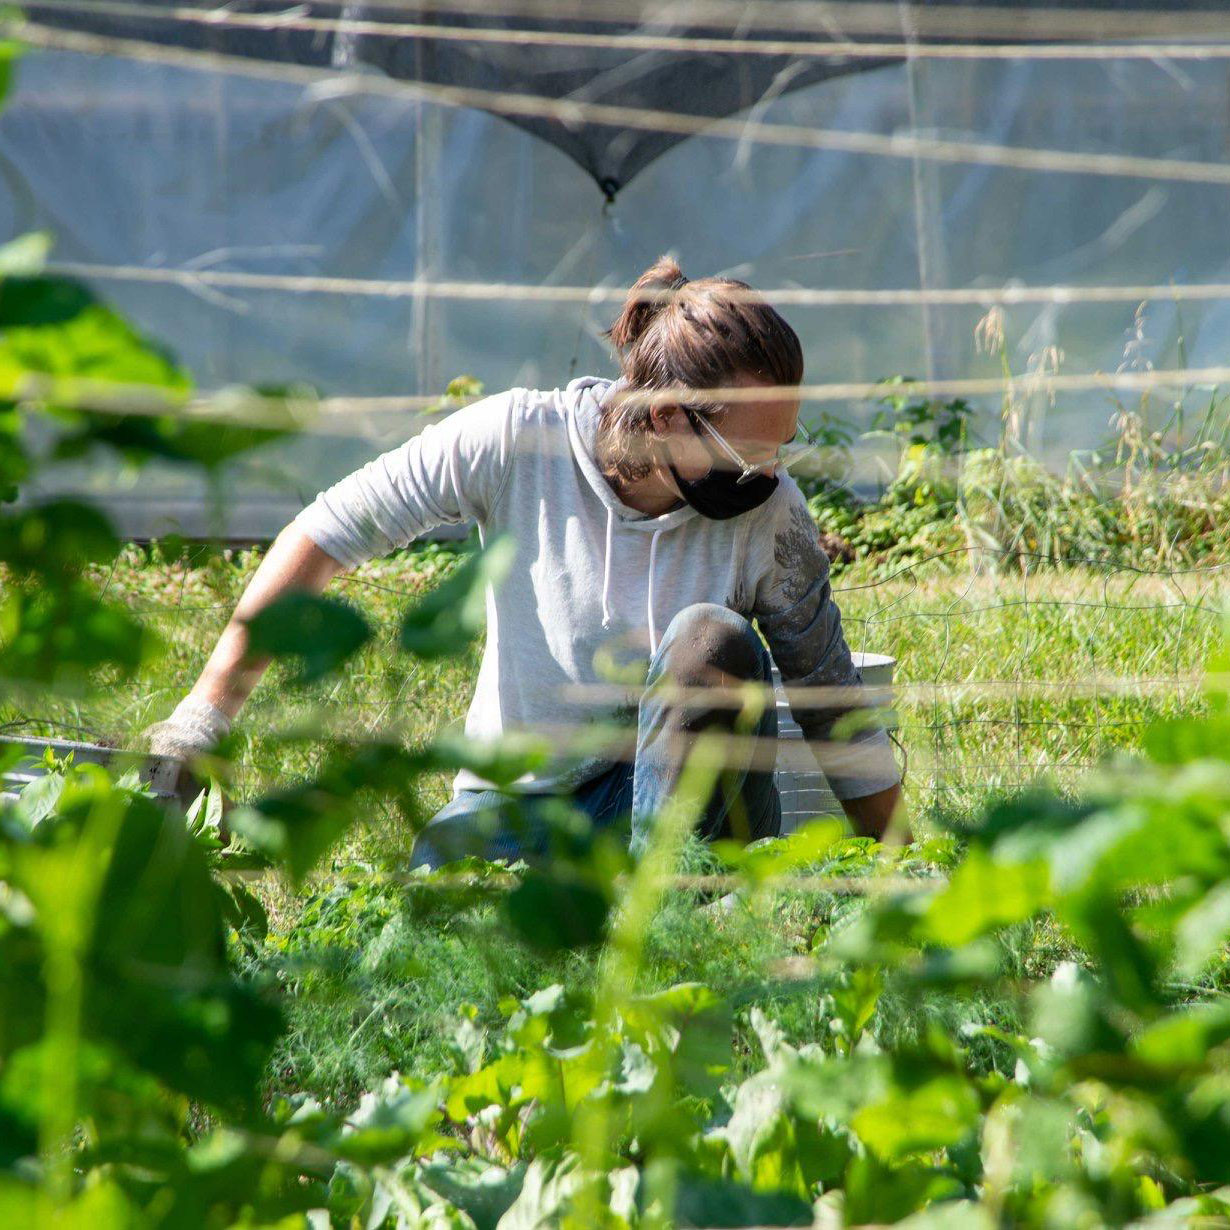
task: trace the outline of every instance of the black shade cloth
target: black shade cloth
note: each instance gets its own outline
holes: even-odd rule
[[[514,31],[537,30],[613,35],[643,33],[748,40],[799,38],[789,21],[798,3],[783,2],[780,29],[773,21],[774,0],[756,0],[754,27],[670,24],[668,5],[648,24],[500,15],[500,0],[492,0],[492,13],[421,11],[411,2],[396,6],[349,3],[270,4],[265,0],[200,6],[202,14],[216,13],[219,21],[187,20],[170,15],[173,7],[182,13],[184,0],[143,0],[151,16],[115,16],[89,11],[40,10],[36,1],[28,9],[32,19],[77,30],[248,57],[326,68],[376,70],[396,79],[716,118],[739,114],[765,98],[840,75],[881,67],[900,58],[834,53],[787,55],[723,51],[651,50],[624,46],[547,45],[333,29],[261,28],[226,23],[227,15],[282,13],[287,16]],[[589,174],[610,199],[644,167],[687,136],[590,122],[566,123],[553,117],[504,117],[561,149]],[[1052,0],[927,0],[900,9],[903,29],[913,13],[932,13],[956,2],[963,9],[993,9],[998,22],[993,42],[1013,41],[1002,32],[1005,11],[1022,10],[1022,43],[1048,37],[1047,15],[1066,11]],[[1170,0],[1160,9],[1155,0],[1081,0],[1080,11],[1107,13],[1100,37],[1112,35],[1114,14],[1140,12],[1160,15],[1208,10],[1208,0]],[[832,16],[833,37],[842,34],[841,0],[822,6]],[[971,41],[957,23],[947,22],[943,37]],[[811,22],[806,38],[823,47],[826,36]],[[902,30],[879,33],[880,40],[902,41]],[[1070,26],[1058,23],[1055,31],[1070,34]],[[575,12],[584,12],[586,0],[579,0]]]

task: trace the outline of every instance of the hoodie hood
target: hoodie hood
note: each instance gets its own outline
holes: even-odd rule
[[[625,381],[591,376],[575,378],[566,387],[564,396],[569,440],[573,455],[588,483],[606,508],[623,528],[653,533],[672,529],[698,516],[695,510],[687,504],[652,518],[625,504],[620,500],[594,460],[601,409],[607,397],[625,386]]]

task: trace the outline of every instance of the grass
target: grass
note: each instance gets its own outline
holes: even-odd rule
[[[1044,771],[1066,782],[1108,753],[1135,746],[1142,723],[1196,704],[1196,680],[1220,626],[1226,564],[1162,573],[1082,568],[1026,574],[953,572],[947,559],[906,567],[886,581],[857,564],[834,580],[850,647],[896,656],[901,742],[909,752],[911,793],[916,807],[950,806],[970,791],[1017,786]],[[449,550],[431,546],[371,563],[335,583],[335,591],[359,606],[377,630],[376,639],[338,679],[311,689],[290,689],[285,671],[274,668],[253,694],[238,725],[243,744],[239,793],[248,794],[311,769],[317,752],[309,744],[289,746],[268,738],[272,730],[326,715],[334,729],[371,733],[396,720],[411,739],[429,736],[465,717],[479,651],[434,664],[411,661],[393,648],[398,618],[409,600],[433,584],[456,556]],[[132,547],[101,577],[109,596],[143,617],[164,640],[163,656],[132,682],[102,688],[87,701],[48,696],[0,709],[0,725],[50,733],[57,730],[124,743],[170,710],[194,680],[260,555],[240,551],[197,568],[150,561],[144,552]],[[374,817],[366,857],[399,856],[407,839],[394,815]],[[429,814],[449,796],[447,779],[431,776],[422,782],[421,809]]]
[[[545,959],[512,941],[497,904],[454,906],[429,893],[411,894],[401,882],[352,866],[300,903],[298,917],[248,957],[255,975],[282,981],[290,1027],[275,1061],[271,1087],[289,1092],[303,1089],[344,1107],[394,1069],[422,1076],[453,1069],[458,1025],[498,1035],[510,1003],[555,982],[580,995],[594,990],[598,964],[585,952]],[[776,1021],[795,1046],[830,1038],[835,996],[840,996],[851,978],[812,961],[828,938],[858,918],[861,901],[825,895],[767,891],[729,903],[701,903],[692,893],[671,893],[648,927],[639,989],[648,993],[686,981],[717,987],[735,1008],[735,1080],[751,1074],[762,1062],[751,1018],[754,1007]],[[969,1025],[993,1024],[1012,1033],[1022,1026],[1018,1000],[942,984],[923,996],[890,982],[880,995],[873,1031],[885,1049],[902,1049],[933,1024],[958,1039]],[[1069,939],[1050,920],[1015,928],[1003,941],[1003,967],[1009,980],[1046,977],[1060,961],[1077,956]],[[990,1041],[973,1042],[975,1067],[1010,1069],[1014,1056]],[[688,866],[703,870],[710,856],[697,844],[687,852]]]
[[[908,796],[919,830],[962,819],[991,793],[1014,790],[1042,773],[1068,787],[1094,762],[1135,748],[1148,721],[1198,707],[1197,675],[1221,628],[1222,571],[1216,567],[1167,574],[1069,569],[1032,574],[954,572],[949,561],[918,564],[884,581],[857,563],[835,581],[851,646],[897,657],[899,737],[909,756]],[[414,825],[448,799],[449,781],[439,774],[421,779],[412,818],[381,804],[301,895],[270,879],[261,888],[274,921],[270,939],[246,954],[253,974],[279,981],[291,1026],[271,1074],[271,1087],[347,1102],[393,1069],[427,1074],[452,1063],[454,1029],[464,1010],[480,1029],[501,1021],[500,1002],[556,981],[581,991],[593,984],[594,962],[584,955],[545,959],[511,943],[494,904],[431,907],[394,877],[410,849]],[[398,617],[408,599],[434,583],[453,557],[446,549],[427,547],[367,565],[338,584],[377,628],[377,639],[339,679],[311,689],[290,689],[285,671],[272,671],[243,712],[241,795],[311,771],[320,745],[274,741],[269,731],[326,712],[336,725],[353,732],[374,732],[394,718],[415,739],[461,721],[468,702],[479,651],[444,663],[413,663],[392,648]],[[743,1006],[736,1042],[747,1057],[756,1050],[746,1011],[758,1004],[798,1043],[827,1030],[834,985],[792,981],[781,973],[858,909],[844,900],[776,894],[717,911],[679,893],[670,898],[647,935],[646,989],[697,979],[721,988]],[[0,727],[125,741],[170,710],[195,677],[259,556],[245,551],[192,568],[130,548],[99,579],[112,599],[143,615],[166,642],[163,656],[140,678],[101,690],[87,701],[47,696],[23,709],[0,706]],[[876,1018],[884,1040],[900,1039],[934,1020],[952,1035],[973,1020],[1013,1021],[1016,1006],[947,993],[921,1003],[896,998],[889,987]],[[1045,923],[1012,936],[1010,961],[1024,975],[1044,973],[1072,949]],[[986,1065],[1001,1060],[987,1044]],[[703,865],[703,849],[688,856]]]

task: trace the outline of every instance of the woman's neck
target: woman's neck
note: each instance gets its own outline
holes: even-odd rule
[[[673,509],[682,503],[682,498],[668,473],[655,466],[646,476],[636,479],[627,479],[620,476],[608,476],[607,480],[622,503],[653,518]]]
[[[669,469],[660,464],[660,458],[653,453],[646,455],[651,465],[646,473],[631,477],[621,473],[608,446],[609,433],[616,429],[608,420],[608,411],[604,408],[594,452],[594,457],[607,482],[622,503],[654,518],[682,504],[682,497],[671,476]]]

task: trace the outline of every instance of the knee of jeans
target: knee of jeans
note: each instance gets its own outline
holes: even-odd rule
[[[740,679],[764,679],[768,678],[767,653],[751,623],[738,613],[716,603],[694,603],[678,612],[667,627],[659,649],[676,680],[705,684],[717,674]]]
[[[493,807],[485,804],[485,794],[475,799],[462,795],[446,804],[419,833],[412,847],[410,864],[411,870],[422,865],[433,869],[469,855],[493,857],[489,852],[492,840],[498,832],[497,816]]]
[[[417,836],[412,847],[410,864],[411,870],[424,865],[434,870],[447,863],[467,855],[481,853],[482,840],[470,816],[452,816],[432,820]]]

